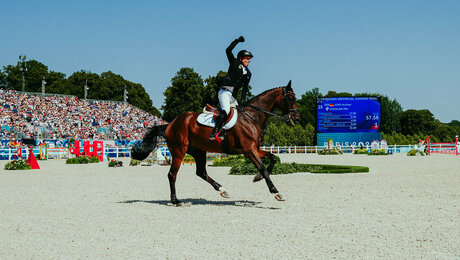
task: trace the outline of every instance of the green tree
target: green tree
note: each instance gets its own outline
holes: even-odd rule
[[[310,124],[307,124],[305,127],[306,134],[305,145],[310,146],[316,145],[316,131],[314,126]]]
[[[159,116],[161,115],[160,111],[152,105],[152,101],[141,84],[131,82],[125,79],[121,76],[110,71],[102,73],[100,76],[97,74],[82,70],[74,73],[68,78],[67,82],[59,82],[56,87],[62,91],[68,92],[64,94],[71,94],[83,99],[84,95],[84,85],[86,80],[88,88],[87,97],[89,99],[109,100],[116,101],[123,101],[124,89],[126,85],[128,93],[127,98],[128,103],[153,114]]]
[[[314,145],[315,137],[316,136],[315,129],[311,124],[307,124],[304,128],[302,125],[298,124],[294,126],[289,125],[283,120],[275,118],[270,118],[267,125],[266,133],[264,137],[264,145],[268,146],[273,144],[277,146],[301,146],[308,145],[306,146]]]
[[[311,90],[307,91],[302,95],[300,99],[297,100],[297,105],[299,110],[300,118],[301,118],[300,123],[303,126],[307,126],[308,124],[312,125],[316,125],[316,116],[317,102],[317,98],[324,96],[319,92],[319,88],[314,88]]]
[[[391,100],[386,96],[381,96],[381,131],[387,132],[391,132],[394,131],[399,132],[401,129],[400,117],[403,111],[402,107],[396,99]]]
[[[129,82],[128,80],[127,84],[128,96],[128,100],[130,104],[136,104],[137,107],[151,113],[152,114],[157,116],[161,116],[160,112],[157,108],[152,105],[152,101],[150,97],[141,84]]]
[[[102,81],[98,74],[83,70],[78,71],[73,73],[69,78],[68,76],[68,80],[72,87],[67,90],[65,94],[69,94],[74,95],[80,98],[84,98],[84,88],[85,82],[86,80],[88,88],[87,95],[87,99],[104,99],[98,93],[102,91],[100,86]]]
[[[334,91],[328,91],[328,93],[324,96],[327,97],[353,97],[353,94],[346,92],[338,92],[338,93]]]
[[[25,91],[32,92],[41,92],[42,84],[42,80],[45,76],[46,86],[53,84],[56,81],[60,81],[65,79],[65,74],[58,72],[53,71],[49,71],[47,66],[42,63],[35,60],[26,60],[26,66],[27,70],[24,74],[25,82]],[[22,90],[22,74],[19,68],[19,65],[14,66],[9,64],[8,66],[4,66],[5,74],[6,72],[4,87],[18,90]],[[48,89],[45,90],[48,92]]]
[[[101,73],[98,91],[99,99],[107,100],[122,101],[124,94],[124,86],[126,85],[126,81],[121,76],[114,73],[110,71]]]
[[[163,119],[167,121],[172,121],[176,116],[185,111],[193,111],[198,112],[202,110],[203,96],[204,88],[203,81],[200,75],[191,68],[182,67],[171,80],[171,85],[163,93],[165,97],[164,105],[162,106],[163,110]]]
[[[267,125],[266,133],[264,137],[264,142],[266,146],[275,145],[279,146],[281,145],[285,145],[287,142],[286,136],[284,134],[279,123],[273,121],[269,121]]]
[[[6,81],[7,76],[2,69],[1,71],[0,69],[0,88],[7,88]]]
[[[449,123],[448,124],[449,126],[460,127],[460,121],[456,120],[453,120]]]
[[[421,133],[424,134],[428,134],[432,132],[436,127],[434,115],[427,109],[423,110],[410,109],[402,112],[400,120],[401,128],[401,133],[404,135],[412,135]]]
[[[436,120],[435,124],[436,126],[434,130],[431,134],[431,135],[435,136],[439,139],[438,142],[451,142],[455,141],[455,136],[458,136],[460,132],[460,127],[451,126],[451,125],[442,123],[438,120]]]
[[[44,76],[47,85],[51,84],[55,81],[57,81],[65,79],[65,74],[53,71],[49,71],[47,66],[44,64],[35,60],[31,60],[27,62],[27,66],[28,70],[25,74],[26,86],[25,90],[32,92],[41,92],[42,86],[42,80]]]
[[[63,73],[53,71],[49,71],[45,76],[46,86],[45,91],[48,93],[55,93],[50,91],[48,87],[52,85],[56,82],[58,82],[66,80],[66,75]],[[41,88],[40,86],[40,90],[41,92]]]
[[[19,68],[19,66],[7,65],[8,66],[3,66],[5,77],[4,82],[5,88],[17,90],[21,91],[22,87],[22,77]]]
[[[207,104],[211,105],[215,107],[219,107],[218,93],[222,85],[222,81],[224,77],[225,77],[227,73],[223,71],[219,71],[215,76],[210,76],[204,80],[205,84],[206,84],[204,88],[203,95],[202,107],[203,107]]]

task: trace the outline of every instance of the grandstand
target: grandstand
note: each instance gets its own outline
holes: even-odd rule
[[[23,139],[84,139],[107,140],[141,140],[145,129],[156,124],[163,124],[161,119],[129,104],[111,101],[89,100],[79,99],[75,96],[63,95],[49,95],[44,96],[40,94],[19,92],[12,90],[0,89],[0,125],[1,129],[0,138],[4,140]]]

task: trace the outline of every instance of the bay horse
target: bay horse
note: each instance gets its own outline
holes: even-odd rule
[[[239,107],[237,122],[234,127],[226,131],[226,137],[222,142],[210,141],[209,136],[211,135],[212,127],[203,126],[197,123],[198,112],[184,112],[179,115],[170,123],[166,125],[153,126],[146,132],[141,143],[133,146],[131,157],[138,160],[144,160],[156,146],[158,136],[165,138],[172,157],[172,161],[168,175],[170,185],[171,201],[173,205],[182,205],[177,198],[175,185],[177,174],[186,153],[194,157],[196,164],[196,174],[212,185],[215,190],[220,192],[221,197],[229,198],[228,194],[223,187],[208,175],[206,169],[206,153],[210,152],[230,154],[242,154],[254,164],[259,173],[255,176],[253,182],[265,179],[269,190],[279,202],[284,200],[283,195],[279,193],[269,176],[276,162],[276,156],[266,151],[260,150],[266,120],[272,115],[280,117],[294,125],[300,118],[296,103],[296,99],[289,80],[287,86],[270,89],[258,95]],[[267,169],[260,158],[270,158],[270,163]],[[272,112],[276,109],[281,109],[283,116]]]

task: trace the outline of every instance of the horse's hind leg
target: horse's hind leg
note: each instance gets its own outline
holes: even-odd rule
[[[223,189],[221,185],[214,180],[207,174],[206,167],[206,151],[201,150],[189,147],[188,151],[187,152],[195,158],[196,166],[196,175],[200,177],[204,180],[211,184],[216,191],[220,191],[220,194],[222,197],[229,198],[229,196],[227,192]]]
[[[177,205],[181,204],[180,203],[176,196],[176,192],[175,185],[177,174],[181,165],[183,158],[183,156],[173,156],[171,165],[170,169],[168,173],[168,179],[170,184],[171,200],[172,204]]]

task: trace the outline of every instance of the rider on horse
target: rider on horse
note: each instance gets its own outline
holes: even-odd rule
[[[244,42],[245,40],[243,36],[240,37],[231,42],[231,44],[227,47],[226,52],[229,63],[229,68],[227,74],[223,80],[223,85],[218,94],[218,98],[220,103],[221,109],[219,116],[217,117],[213,131],[209,140],[215,140],[230,112],[231,107],[230,105],[232,101],[235,105],[239,105],[236,99],[239,89],[242,88],[241,104],[244,104],[248,90],[248,85],[251,78],[251,73],[248,68],[250,61],[253,56],[248,50],[242,50],[237,54],[237,58],[234,57],[232,51],[239,42]],[[223,137],[219,138],[223,140]]]

